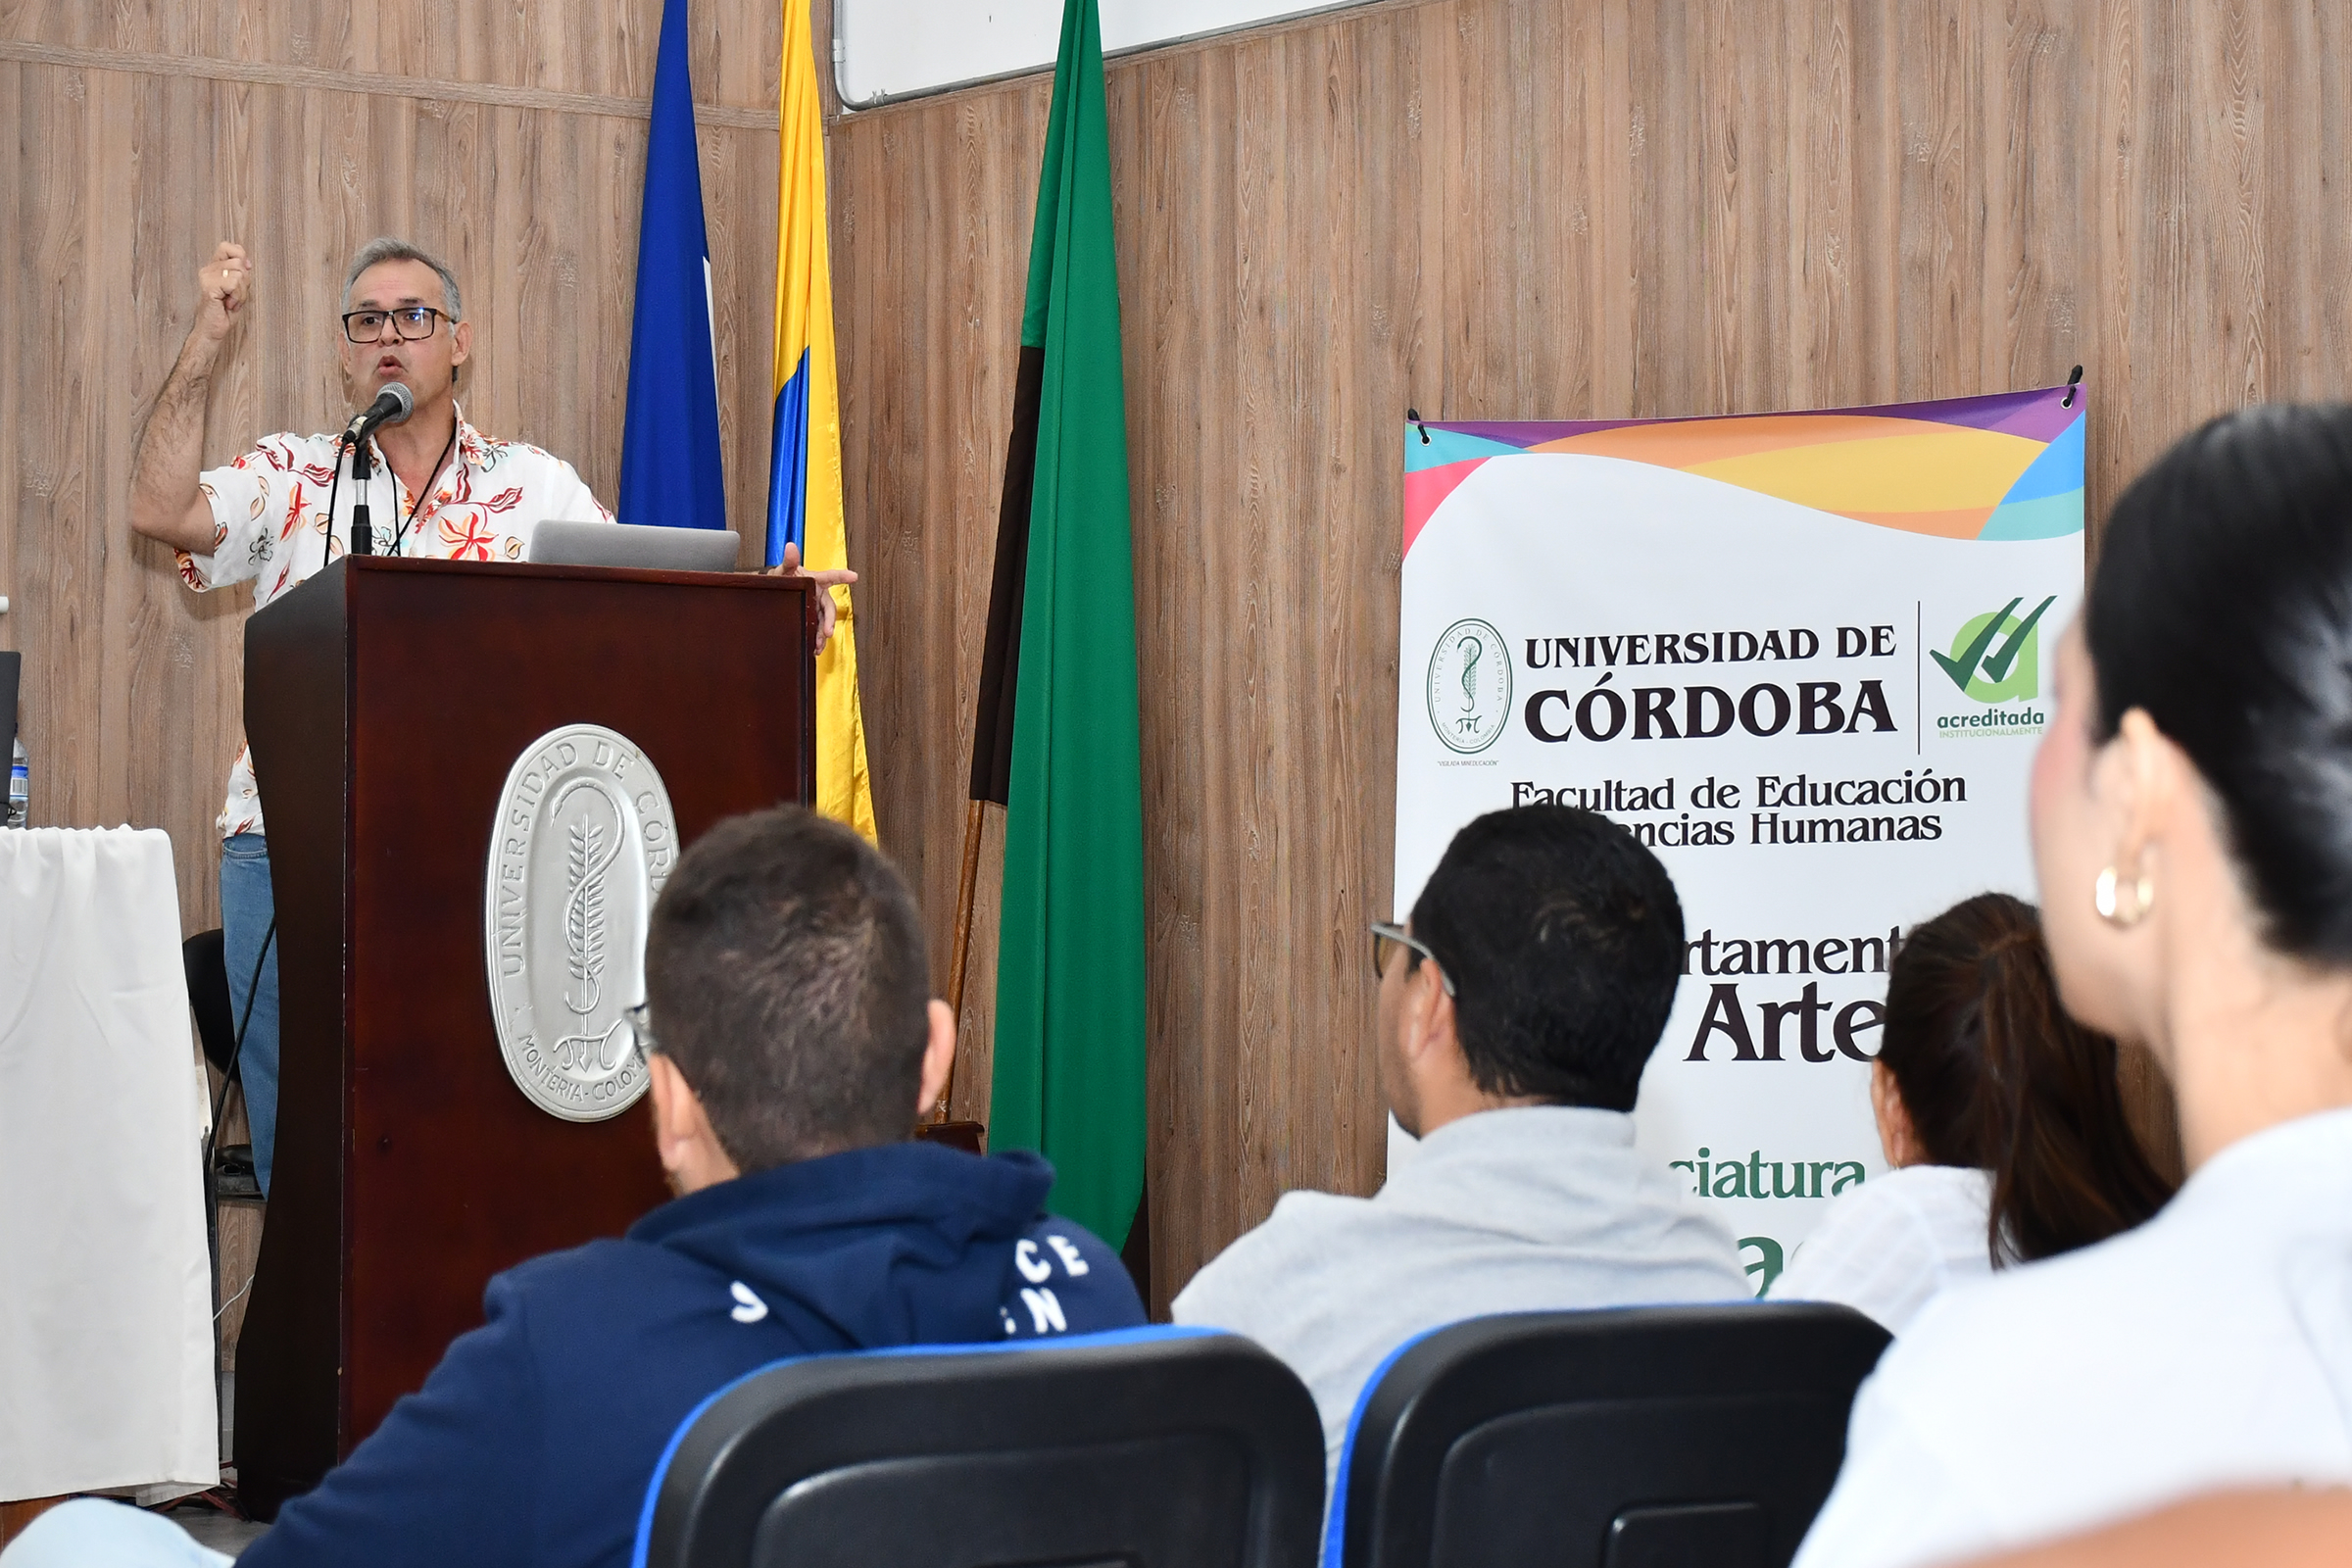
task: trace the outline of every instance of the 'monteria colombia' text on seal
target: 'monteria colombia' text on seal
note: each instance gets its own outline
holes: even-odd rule
[[[632,1104],[648,1086],[646,1061],[626,1012],[644,998],[643,956],[653,904],[679,851],[670,799],[656,768],[629,740],[608,727],[575,723],[543,734],[516,758],[498,801],[485,886],[485,934],[490,997],[504,1061],[523,1095],[551,1114],[572,1121],[605,1120]]]

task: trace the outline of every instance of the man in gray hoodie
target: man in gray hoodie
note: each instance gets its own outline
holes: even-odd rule
[[[1286,1194],[1268,1220],[1208,1264],[1172,1302],[1174,1320],[1247,1334],[1289,1363],[1316,1396],[1333,1471],[1364,1385],[1392,1352],[1417,1335],[1464,1319],[1501,1312],[1744,1298],[1751,1294],[1730,1231],[1687,1202],[1679,1184],[1636,1152],[1632,1114],[1642,1070],[1666,1022],[1683,965],[1683,919],[1673,883],[1653,854],[1605,816],[1571,807],[1532,806],[1489,813],[1461,829],[1422,890],[1406,927],[1373,925],[1380,1077],[1393,1113],[1422,1144],[1370,1200],[1308,1191]]]

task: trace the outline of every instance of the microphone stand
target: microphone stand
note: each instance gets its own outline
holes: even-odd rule
[[[370,556],[374,553],[370,511],[368,499],[368,487],[372,469],[370,431],[364,431],[352,448],[351,466],[356,488],[350,539],[350,555]]]
[[[414,394],[404,383],[389,383],[371,406],[349,427],[353,448],[352,469],[357,489],[349,553],[363,556],[375,554],[371,519],[368,497],[368,484],[373,472],[370,439],[379,424],[403,422],[415,410]]]

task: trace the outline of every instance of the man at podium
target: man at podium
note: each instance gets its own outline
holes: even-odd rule
[[[315,574],[350,548],[355,512],[366,507],[372,554],[518,563],[539,521],[613,521],[568,463],[528,445],[486,437],[464,419],[454,390],[472,344],[457,279],[447,265],[408,241],[380,237],[362,247],[349,266],[336,345],[351,400],[366,412],[341,433],[267,435],[226,466],[199,472],[213,374],[253,296],[254,266],[241,245],[223,241],[201,271],[196,319],[140,438],[130,485],[130,521],[137,532],[174,547],[183,580],[200,592],[251,579],[257,610]],[[223,811],[220,893],[232,1015],[245,1026],[240,1061],[258,1181],[267,1194],[274,1141],[278,1059],[277,986],[273,908],[262,808],[247,748],[232,764]]]

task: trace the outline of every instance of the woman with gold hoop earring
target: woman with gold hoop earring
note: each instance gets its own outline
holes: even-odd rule
[[[2222,416],[2178,443],[2114,507],[2081,617],[2059,649],[2056,710],[2033,770],[2032,823],[2045,932],[2064,1006],[2083,1026],[2149,1049],[2176,1090],[2188,1181],[2154,1219],[2111,1240],[1942,1294],[1889,1350],[1854,1404],[1845,1467],[1796,1559],[1796,1568],[1911,1568],[2029,1545],[2226,1488],[2352,1486],[2352,409],[2272,406]]]

